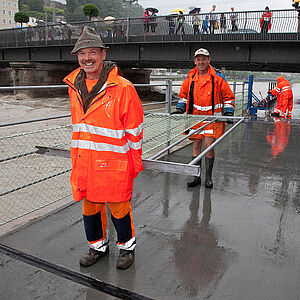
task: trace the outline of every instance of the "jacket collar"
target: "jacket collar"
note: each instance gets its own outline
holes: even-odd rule
[[[216,73],[215,69],[209,64],[208,69],[208,74],[210,74],[214,76]],[[196,73],[198,70],[198,68],[196,67],[194,68],[190,71],[188,73],[192,78]]]
[[[81,66],[73,71],[62,80],[71,87],[74,88],[74,86],[75,80],[81,69]],[[107,85],[108,87],[117,84],[118,70],[118,69],[119,68],[115,67],[109,72],[107,80]]]

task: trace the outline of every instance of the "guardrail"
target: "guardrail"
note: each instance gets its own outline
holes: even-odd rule
[[[65,24],[47,24],[47,26],[26,27],[22,28],[0,30],[0,47],[4,48],[11,47],[27,47],[47,45],[71,45],[75,43],[85,25],[89,25],[101,36],[105,43],[158,42],[195,41],[231,41],[264,40],[300,40],[300,26],[299,22],[300,11],[293,9],[285,10],[271,10],[272,15],[271,20],[271,28],[267,31],[262,32],[261,23],[262,14],[266,11],[245,11],[230,13],[232,12],[220,12],[212,14],[205,13],[184,15],[183,30],[179,29],[179,20],[176,14],[165,16],[157,16],[153,19],[146,20],[142,18],[118,19],[106,21],[80,22]],[[208,27],[204,26],[206,19]],[[214,25],[216,20],[218,26]]]

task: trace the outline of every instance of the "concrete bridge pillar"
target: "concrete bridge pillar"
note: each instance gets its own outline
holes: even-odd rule
[[[8,65],[1,65],[0,68],[0,86],[9,86],[13,85],[13,76],[11,67],[7,64]]]
[[[133,83],[138,84],[149,84],[150,82],[150,75],[152,71],[150,70],[144,69],[140,69],[134,68],[136,69],[126,68],[121,68],[122,71],[124,75],[124,77]]]
[[[73,64],[51,63],[43,63],[21,62],[11,62],[10,65],[12,72],[13,86],[25,86],[48,85],[59,85],[63,84],[62,79],[69,73],[78,66]],[[26,94],[31,97],[42,97],[67,96],[67,89],[33,89],[31,90],[24,90],[21,92]]]
[[[0,69],[0,86],[16,86],[59,85],[64,84],[62,80],[68,74],[78,67],[78,63],[44,63],[22,62],[12,62],[7,66]],[[121,69],[125,78],[129,80],[133,83],[150,83],[150,76],[151,70],[125,68]],[[31,97],[47,98],[61,96],[67,96],[67,89],[33,89],[31,90],[19,90],[14,93],[24,93]],[[143,90],[144,88],[138,88]]]

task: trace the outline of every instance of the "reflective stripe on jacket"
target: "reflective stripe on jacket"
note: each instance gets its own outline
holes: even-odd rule
[[[141,102],[133,85],[128,81],[118,75],[118,70],[115,66],[110,72],[108,76],[107,81],[92,102],[86,113],[84,114],[80,92],[74,86],[75,79],[81,68],[77,69],[64,78],[64,82],[69,85],[69,91],[73,129],[71,148],[72,171],[70,178],[74,200],[79,201],[86,197],[87,200],[93,202],[121,202],[130,200],[132,194],[133,180],[143,168],[141,156],[142,152],[143,120],[143,110]]]

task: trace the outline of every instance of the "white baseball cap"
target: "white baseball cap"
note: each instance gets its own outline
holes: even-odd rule
[[[196,50],[194,56],[195,57],[199,55],[201,55],[210,56],[209,51],[203,48],[199,48],[201,49]]]

